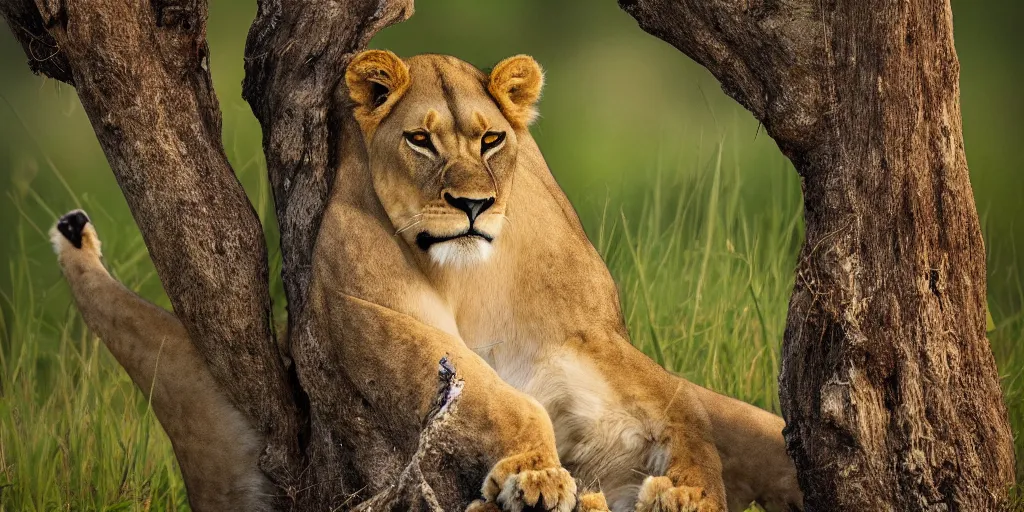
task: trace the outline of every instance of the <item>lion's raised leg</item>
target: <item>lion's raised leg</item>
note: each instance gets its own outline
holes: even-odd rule
[[[261,442],[241,415],[218,390],[203,361],[195,351],[183,326],[172,314],[140,298],[111,277],[101,261],[100,242],[88,217],[83,211],[77,210],[64,215],[50,233],[59,263],[73,294],[76,305],[89,329],[99,337],[141,390],[150,395],[153,410],[170,439],[182,471],[192,509],[198,511],[256,511],[268,509],[265,502],[269,489],[266,478],[256,465]]]

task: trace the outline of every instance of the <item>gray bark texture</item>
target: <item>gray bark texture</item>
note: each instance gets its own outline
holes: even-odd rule
[[[984,250],[964,156],[960,121],[958,72],[948,0],[838,2],[745,0],[619,0],[642,27],[706,66],[722,83],[725,91],[754,113],[803,176],[807,241],[801,254],[786,332],[781,390],[789,447],[796,461],[809,510],[996,510],[1003,505],[1015,471],[1011,439],[994,362],[986,339]],[[277,509],[450,510],[465,506],[487,470],[451,458],[455,436],[445,432],[451,374],[442,367],[437,411],[420,432],[382,434],[371,426],[377,417],[350,385],[316,367],[296,368],[292,361],[315,361],[321,348],[304,334],[304,310],[314,243],[336,166],[365,150],[347,111],[342,75],[346,64],[379,30],[412,15],[412,0],[261,0],[247,43],[243,94],[263,128],[263,145],[280,228],[289,316],[288,347],[275,340],[268,289],[267,251],[260,223],[224,155],[218,104],[209,75],[205,0],[0,0],[0,11],[25,49],[31,69],[74,86],[131,208],[176,313],[225,394],[267,441],[259,466],[279,488]],[[330,389],[336,400],[311,409],[306,391]],[[352,460],[350,446],[371,447],[376,460]]]
[[[313,248],[339,156],[344,130],[347,95],[344,91],[344,70],[353,53],[366,48],[369,41],[379,30],[408,18],[413,12],[413,0],[352,0],[339,2],[331,0],[261,0],[246,43],[243,94],[263,128],[263,145],[280,228],[283,259],[283,277],[290,318],[297,318],[304,305],[309,284]]]
[[[676,0],[619,0],[619,4],[647,30],[705,66],[721,81],[724,90],[754,114],[802,176],[806,230],[785,332],[780,390],[788,448],[797,465],[807,510],[938,511],[1003,509],[1015,474],[1012,438],[998,375],[985,331],[986,257],[964,151],[959,100],[959,65],[953,42],[952,14],[948,0],[864,1]]]

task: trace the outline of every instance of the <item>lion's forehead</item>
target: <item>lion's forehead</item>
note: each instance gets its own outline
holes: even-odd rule
[[[450,56],[427,54],[409,58],[406,62],[410,70],[410,86],[402,101],[409,115],[423,117],[415,122],[425,122],[431,110],[436,111],[438,118],[435,122],[455,121],[461,131],[473,132],[478,130],[482,119],[500,115],[500,111],[486,90],[487,77],[483,72],[466,62]]]
[[[439,84],[439,80],[443,78],[452,83],[457,83],[467,86],[475,86],[481,94],[485,94],[486,74],[471,64],[453,56],[433,54],[424,54],[408,58],[406,62],[410,69],[410,75],[413,81],[432,81]]]

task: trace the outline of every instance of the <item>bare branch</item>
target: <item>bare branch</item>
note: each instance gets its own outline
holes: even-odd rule
[[[0,13],[7,22],[12,33],[22,46],[27,57],[29,67],[32,71],[66,83],[73,86],[74,82],[71,66],[56,40],[46,29],[48,22],[55,21],[48,18],[46,22],[37,5],[31,0],[3,0],[0,4]]]
[[[436,451],[436,446],[450,441],[451,434],[448,430],[451,426],[450,419],[455,410],[464,382],[456,377],[456,370],[443,358],[439,364],[438,376],[440,385],[435,402],[435,409],[428,417],[426,425],[420,434],[417,449],[410,461],[399,477],[396,483],[354,508],[352,512],[368,512],[384,510],[410,510],[421,509],[427,512],[444,512],[433,489],[423,474],[423,466],[427,464],[436,465],[440,454]]]

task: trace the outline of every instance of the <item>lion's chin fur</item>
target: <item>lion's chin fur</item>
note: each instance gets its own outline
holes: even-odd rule
[[[482,263],[488,260],[493,252],[493,248],[491,243],[479,237],[466,237],[435,244],[428,249],[428,254],[432,262],[439,266],[460,268]]]

